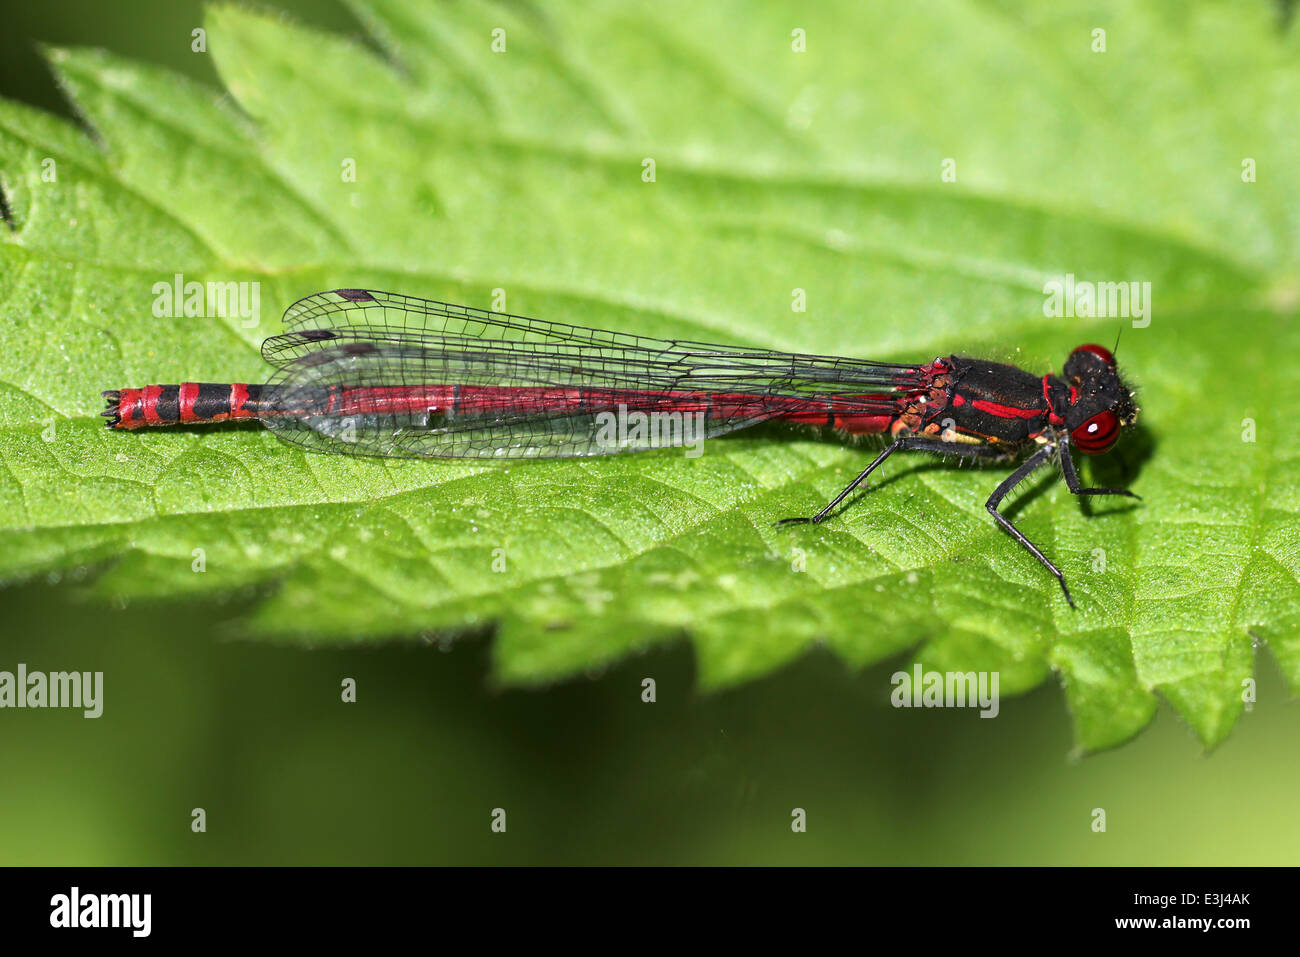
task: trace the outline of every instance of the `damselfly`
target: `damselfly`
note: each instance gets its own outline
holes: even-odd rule
[[[285,333],[265,340],[261,353],[277,370],[265,385],[185,383],[106,391],[108,427],[122,429],[256,418],[282,438],[317,451],[396,457],[536,458],[586,456],[687,444],[773,420],[888,436],[889,445],[818,514],[777,523],[820,523],[894,452],[917,450],[963,457],[1009,461],[1031,453],[987,498],[988,513],[1058,580],[1070,605],[1074,605],[1061,570],[997,508],[1009,492],[1054,457],[1075,495],[1135,495],[1124,489],[1082,487],[1071,452],[1105,453],[1138,415],[1132,394],[1120,378],[1112,351],[1091,343],[1072,350],[1060,375],[1034,375],[1011,365],[952,354],[917,364],[890,363],[657,339],[532,319],[372,290],[341,289],[305,297],[286,310]]]

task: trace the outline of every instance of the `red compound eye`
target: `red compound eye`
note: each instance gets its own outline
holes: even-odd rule
[[[1113,411],[1106,410],[1090,418],[1071,432],[1072,444],[1088,454],[1102,453],[1110,449],[1118,438],[1120,427],[1119,419]]]
[[[1084,344],[1074,349],[1072,354],[1076,354],[1082,352],[1087,352],[1097,356],[1103,360],[1109,366],[1113,368],[1116,366],[1116,361],[1111,351],[1100,345],[1096,344]]]

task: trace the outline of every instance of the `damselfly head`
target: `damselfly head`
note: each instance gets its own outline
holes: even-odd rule
[[[1063,372],[1071,391],[1070,405],[1064,416],[1065,428],[1070,432],[1072,444],[1083,452],[1097,454],[1109,450],[1118,438],[1121,429],[1136,423],[1138,409],[1133,402],[1133,393],[1124,383],[1118,373],[1113,353],[1100,345],[1086,344],[1076,348],[1066,361]]]

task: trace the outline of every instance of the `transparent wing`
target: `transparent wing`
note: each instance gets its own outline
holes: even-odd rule
[[[693,443],[774,418],[826,423],[829,414],[888,415],[894,408],[893,395],[923,389],[923,375],[918,367],[655,339],[536,320],[368,290],[338,290],[301,299],[285,315],[292,332],[266,340],[262,353],[280,369],[270,382],[277,398],[264,422],[287,440],[318,449],[370,455],[430,457],[539,457],[591,455]]]

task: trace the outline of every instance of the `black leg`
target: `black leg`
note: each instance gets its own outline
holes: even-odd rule
[[[1007,453],[990,446],[951,442],[924,436],[903,436],[894,441],[845,488],[819,512],[810,518],[789,518],[778,521],[776,525],[820,523],[882,463],[895,451],[929,451],[966,457],[1001,458]]]
[[[817,524],[824,520],[839,503],[867,478],[869,474],[894,452],[902,448],[904,439],[896,439],[845,488],[834,499],[815,515],[809,518],[803,517],[789,518],[778,521],[776,525],[803,524]]]
[[[1139,499],[1137,494],[1125,489],[1109,488],[1081,488],[1073,460],[1068,439],[1063,438],[1060,444],[1060,462],[1064,478],[1068,488],[1074,495],[1123,495]]]
[[[998,511],[998,506],[1007,495],[1036,469],[1048,462],[1057,449],[1052,443],[1043,446],[1032,455],[998,486],[986,502],[986,508],[996,521],[1036,558],[1058,581],[1071,608],[1075,607],[1062,573],[1013,523]],[[1064,458],[1069,456],[1066,451]]]

